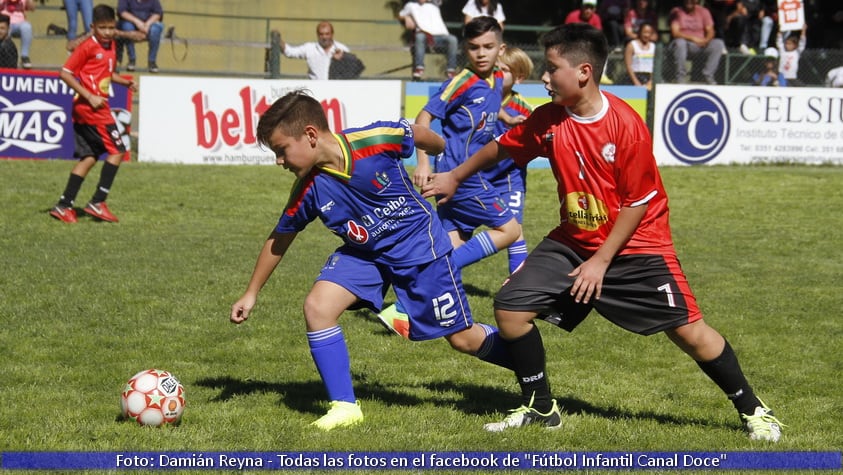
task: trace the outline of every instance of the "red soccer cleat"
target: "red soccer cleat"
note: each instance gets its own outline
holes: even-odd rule
[[[90,202],[85,206],[84,211],[85,213],[97,219],[109,222],[115,223],[119,221],[117,217],[111,213],[107,206],[105,202],[93,203],[95,202]]]
[[[53,208],[51,209],[49,214],[53,217],[65,223],[77,223],[77,216],[75,210],[71,207],[66,207],[58,204]]]

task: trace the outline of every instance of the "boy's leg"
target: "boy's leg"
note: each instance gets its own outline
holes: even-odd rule
[[[84,211],[93,217],[108,222],[119,222],[118,218],[112,214],[105,203],[112,186],[126,149],[125,145],[120,137],[115,124],[111,123],[106,125],[88,126],[84,132],[91,135],[89,141],[96,144],[96,149],[108,154],[103,164],[96,190],[89,203],[85,206]]]
[[[747,422],[747,426],[753,439],[777,441],[781,433],[781,424],[773,415],[772,411],[755,395],[740,366],[737,357],[729,343],[717,331],[710,327],[701,319],[692,323],[666,332],[667,336],[678,346],[695,360],[704,373],[727,395],[743,420]]]
[[[358,300],[353,294],[338,284],[326,281],[317,281],[306,298],[304,306],[308,342],[313,360],[325,386],[332,407],[327,414],[312,424],[323,430],[330,430],[337,427],[353,425],[363,420],[363,416],[356,399],[353,388],[350,369],[350,358],[342,330],[338,323],[339,314]]]

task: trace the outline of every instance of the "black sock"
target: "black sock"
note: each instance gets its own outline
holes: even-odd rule
[[[732,348],[726,340],[724,349],[720,356],[708,362],[697,362],[698,365],[709,378],[716,383],[732,402],[740,414],[752,415],[755,408],[761,405],[744,375]]]
[[[529,405],[531,398],[533,401],[532,407],[538,411],[544,413],[548,412],[552,407],[550,388],[545,369],[545,353],[542,338],[537,328],[534,324],[529,332],[516,340],[505,341],[511,355],[515,373],[519,383],[524,401],[524,405]]]
[[[72,207],[78,193],[84,180],[84,177],[71,173],[68,180],[66,187],[58,202],[62,207]]]
[[[91,200],[92,202],[97,203],[105,201],[107,197],[116,175],[119,167],[106,161],[103,165],[100,176],[100,179],[96,191]]]

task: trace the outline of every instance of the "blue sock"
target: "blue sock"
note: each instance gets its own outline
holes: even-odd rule
[[[457,268],[463,268],[495,253],[498,251],[488,234],[489,233],[485,231],[475,235],[459,247],[455,249],[453,253],[454,263]]]
[[[338,325],[327,329],[313,332],[307,332],[307,336],[311,354],[325,386],[330,401],[344,401],[354,403],[356,399],[352,384],[350,369],[350,358],[341,327]]]
[[[481,347],[477,352],[475,356],[482,360],[508,369],[513,370],[513,366],[510,354],[501,337],[497,328],[486,324],[476,323],[486,332],[486,337]]]
[[[509,272],[512,273],[521,265],[526,258],[528,254],[526,242],[525,240],[519,240],[510,245],[507,249],[508,250],[509,268]]]

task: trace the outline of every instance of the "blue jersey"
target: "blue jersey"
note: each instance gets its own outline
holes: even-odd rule
[[[502,160],[492,167],[481,171],[485,179],[504,197],[514,192],[526,192],[526,169],[515,165],[511,157]],[[513,118],[520,115],[529,116],[532,112],[533,108],[521,95],[514,91],[503,99],[501,108]],[[495,125],[495,136],[500,136],[511,128],[502,120],[498,120]],[[512,202],[507,202],[511,209],[515,207]]]
[[[280,233],[299,232],[317,217],[333,232],[343,239],[344,243],[340,250],[368,261],[391,266],[411,266],[430,262],[447,254],[452,248],[450,241],[431,205],[415,189],[401,161],[412,154],[415,146],[411,125],[404,118],[399,122],[377,122],[365,127],[345,130],[335,136],[342,148],[345,167],[342,171],[325,168],[313,169],[309,175],[296,181],[287,204],[275,230]]]
[[[501,104],[502,94],[502,73],[498,69],[489,79],[483,79],[469,69],[463,69],[458,75],[443,83],[438,92],[430,98],[424,109],[434,117],[441,120],[443,136],[446,141],[445,151],[436,159],[435,172],[449,171],[464,162],[475,152],[494,139],[495,135],[494,130]],[[472,175],[463,185],[474,179],[478,175]]]

